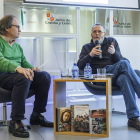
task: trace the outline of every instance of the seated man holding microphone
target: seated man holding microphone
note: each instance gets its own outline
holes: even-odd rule
[[[106,38],[106,30],[104,26],[99,23],[93,25],[91,35],[92,38],[90,43],[84,45],[81,51],[77,65],[78,65],[79,69],[83,69],[86,65],[86,63],[90,63],[90,65],[92,69],[92,73],[95,74],[97,70],[97,68],[106,68],[106,72],[114,74],[114,76],[112,79],[112,85],[114,85],[119,86],[123,95],[126,107],[126,111],[128,119],[128,126],[132,127],[140,131],[140,120],[138,106],[137,108],[135,97],[135,92],[137,95],[139,99],[140,97],[140,79],[133,69],[132,68],[128,60],[122,60],[122,56],[117,42],[114,38],[110,37]]]
[[[40,125],[46,127],[53,127],[53,123],[46,120],[44,116],[40,114],[46,111],[46,107],[47,103],[48,93],[50,86],[51,79],[49,74],[46,72],[40,71],[39,73],[38,67],[34,68],[31,64],[28,63],[23,53],[23,49],[21,48],[19,44],[15,43],[15,39],[19,37],[19,33],[21,32],[18,20],[12,15],[7,15],[0,20],[0,85],[3,89],[12,90],[12,94],[11,96],[12,100],[12,104],[11,119],[9,126],[9,132],[18,137],[29,137],[29,133],[24,129],[24,126],[21,120],[24,119],[25,107],[25,101],[27,97],[30,88],[35,90],[35,99],[34,104],[33,111],[30,118],[30,124],[35,125]]]

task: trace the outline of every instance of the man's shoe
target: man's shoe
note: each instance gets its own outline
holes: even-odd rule
[[[46,119],[43,115],[39,114],[40,115],[34,116],[32,113],[30,119],[30,124],[33,125],[38,125],[46,127],[53,127],[53,122],[51,122],[47,120]]]
[[[13,136],[24,138],[25,138],[29,137],[29,133],[24,129],[24,126],[22,122],[20,121],[10,121],[9,128],[9,132],[13,134]]]
[[[132,127],[140,131],[140,117],[137,117],[133,119],[129,119],[128,122],[128,126],[131,127]]]

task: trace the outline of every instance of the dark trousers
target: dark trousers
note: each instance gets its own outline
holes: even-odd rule
[[[35,98],[33,111],[37,112],[38,113],[42,113],[46,111],[47,100],[48,98],[48,93],[50,86],[51,79],[49,74],[48,73],[43,71],[44,72],[34,72],[34,76],[33,81],[31,81],[24,76],[23,74],[17,73],[1,73],[0,76],[0,87],[1,87],[8,90],[12,90],[12,96],[11,94],[12,104],[12,109],[11,116],[12,120],[20,120],[24,119],[25,109],[25,101],[26,99],[30,88],[35,90]]]

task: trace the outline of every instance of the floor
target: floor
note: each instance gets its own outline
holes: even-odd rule
[[[54,135],[53,130],[53,128],[45,128],[38,126],[31,126],[31,129],[28,129],[30,136],[29,138],[19,138],[15,137],[10,133],[8,132],[8,128],[7,126],[3,127],[0,127],[0,140],[18,140],[22,139],[31,140],[90,140],[94,139],[101,140],[131,140],[138,139],[138,138],[140,135],[140,131],[138,131],[132,128],[128,128],[127,123],[127,119],[126,115],[112,115],[112,125],[110,135],[111,136],[107,138],[84,136],[80,136],[60,135]],[[72,104],[86,104],[88,103],[90,107],[90,109],[101,108],[105,108],[105,99],[106,98],[98,96],[100,97],[93,97],[97,100],[96,101],[92,100],[84,101],[76,100],[79,102],[76,102],[73,100],[77,98],[75,98],[67,99],[67,106],[71,105]],[[117,98],[113,98],[112,108],[113,107],[117,110],[125,112],[125,107],[124,102],[122,97],[121,96]],[[48,120],[53,121],[53,104],[48,104],[47,107],[47,112],[43,114]],[[29,120],[31,112],[33,107],[31,103],[27,103],[26,106],[26,113],[25,115],[27,119],[22,122],[25,124],[29,124]],[[7,108],[8,115],[8,119],[9,119],[10,113],[11,107],[10,104]],[[140,99],[137,99],[137,104],[140,110]],[[0,106],[0,119],[2,119],[2,110]]]

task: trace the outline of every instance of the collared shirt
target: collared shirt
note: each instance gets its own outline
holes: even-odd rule
[[[12,47],[14,42],[16,41],[14,40],[12,40],[3,35],[0,34],[0,37],[5,41]]]

